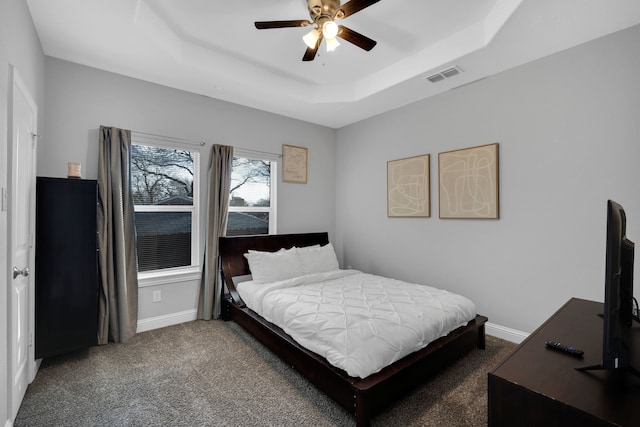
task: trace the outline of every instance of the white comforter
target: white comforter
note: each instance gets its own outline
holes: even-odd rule
[[[324,357],[333,365],[346,371],[350,376],[364,378],[409,354],[424,347],[432,341],[467,323],[476,316],[476,306],[465,297],[431,287],[413,284],[363,273],[355,270],[337,270],[331,272],[312,274],[267,284],[239,283],[238,290],[246,305],[272,323],[280,327],[302,346]]]

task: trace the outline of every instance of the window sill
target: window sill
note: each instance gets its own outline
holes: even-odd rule
[[[182,268],[174,269],[169,269],[152,272],[146,272],[138,273],[138,288],[144,287],[155,286],[180,282],[199,280],[201,276],[201,271],[198,265],[197,266]]]

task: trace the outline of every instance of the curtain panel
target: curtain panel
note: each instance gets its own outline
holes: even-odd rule
[[[231,177],[231,172],[233,161],[233,146],[213,145],[208,172],[207,221],[203,268],[200,288],[197,318],[206,320],[219,319],[221,312],[222,280],[220,274],[218,251],[218,238],[226,235]]]
[[[131,153],[131,131],[101,126],[99,132],[99,163],[98,167],[99,203],[98,221],[99,273],[100,278],[98,340],[98,344],[106,344],[110,341],[123,343],[136,334],[138,310],[138,291],[136,241],[134,217],[134,206],[131,188],[130,161]]]

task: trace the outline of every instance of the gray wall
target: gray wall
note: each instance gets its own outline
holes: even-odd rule
[[[280,153],[282,143],[308,147],[309,159],[308,185],[278,182],[278,233],[327,231],[333,236],[335,227],[335,166],[336,134],[334,130],[245,107],[185,92],[52,58],[46,57],[45,141],[38,151],[38,175],[64,177],[67,172],[67,161],[82,162],[83,178],[97,178],[97,163],[98,129],[100,125],[114,126],[136,131],[206,142],[201,152],[202,178],[205,182],[211,144],[220,144],[275,153]],[[140,288],[139,318],[145,320],[196,309],[198,281],[190,281]],[[162,289],[162,302],[152,303],[152,291]],[[204,203],[202,214],[204,222]]]
[[[11,107],[10,100],[12,81],[10,70],[11,65],[15,66],[20,76],[39,108],[39,123],[43,122],[42,108],[44,101],[44,56],[25,0],[1,0],[0,5],[0,188],[7,188],[9,184],[8,155],[8,115]],[[0,398],[0,425],[5,425],[9,415],[7,367],[8,363],[8,338],[7,311],[8,284],[7,233],[7,211],[0,210]]]
[[[492,323],[530,333],[572,296],[604,301],[604,271],[607,199],[614,199],[624,205],[628,218],[628,235],[640,243],[640,166],[640,27],[633,28],[551,56],[472,84],[338,130],[337,162],[337,243],[343,254],[345,264],[358,269],[440,287],[467,295],[477,303],[479,313],[487,315]],[[500,142],[500,220],[442,220],[438,218],[438,152]],[[386,218],[386,161],[427,153],[431,153],[431,219]]]

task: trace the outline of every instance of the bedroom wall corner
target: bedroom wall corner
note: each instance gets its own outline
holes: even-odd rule
[[[635,26],[445,93],[338,130],[336,234],[344,251],[344,262],[360,270],[444,288],[470,297],[494,325],[530,334],[572,296],[603,302],[606,217],[606,201],[610,198],[621,203],[627,211],[627,233],[632,240],[640,241],[640,201],[637,190],[640,174],[637,162],[640,157],[640,55],[640,26]],[[438,153],[445,151],[499,142],[500,172],[500,220],[443,220],[438,218]],[[386,218],[386,162],[390,160],[431,153],[431,219]],[[611,76],[612,63],[617,71]],[[640,267],[636,260],[636,278]]]

